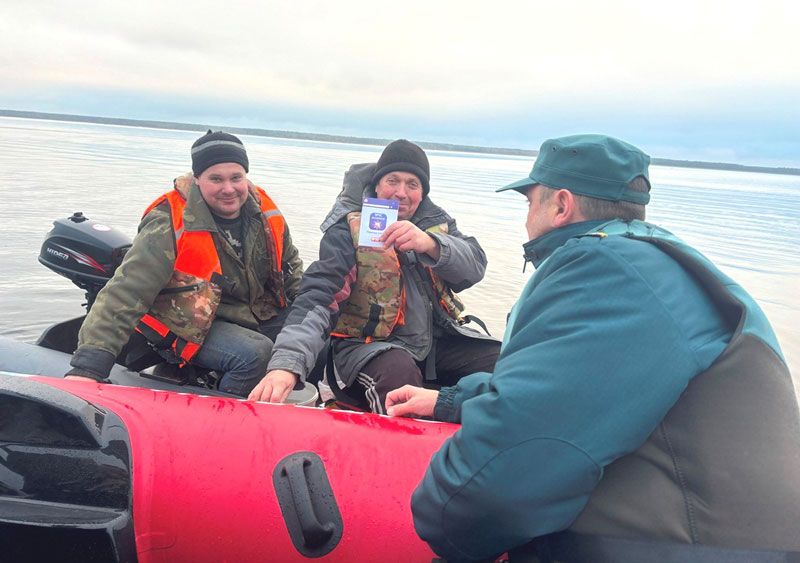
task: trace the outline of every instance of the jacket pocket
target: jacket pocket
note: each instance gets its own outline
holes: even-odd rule
[[[149,313],[157,318],[166,325],[180,338],[198,345],[202,343],[212,323],[221,298],[221,288],[216,284],[187,273],[176,271],[165,288],[157,296]]]

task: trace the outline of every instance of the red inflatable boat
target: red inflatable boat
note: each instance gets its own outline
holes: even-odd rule
[[[242,400],[49,378],[2,375],[0,379],[0,543],[5,561],[82,561],[197,562],[301,561],[311,558],[333,561],[431,561],[436,555],[415,535],[409,504],[411,492],[420,480],[432,454],[458,427],[453,425],[306,407],[247,402]]]

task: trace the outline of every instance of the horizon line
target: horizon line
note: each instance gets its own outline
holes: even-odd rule
[[[274,138],[318,141],[348,144],[357,144],[377,146],[384,146],[394,139],[388,139],[304,132],[177,122],[57,113],[6,109],[0,109],[0,117],[117,125],[170,130],[202,132],[209,129],[221,129],[233,133]],[[788,167],[776,167],[719,162],[670,159],[653,157],[650,164],[661,166],[764,173],[800,176],[800,168]],[[417,143],[424,149],[481,154],[516,156],[538,156],[538,150],[501,147],[495,147],[435,142],[421,141]]]

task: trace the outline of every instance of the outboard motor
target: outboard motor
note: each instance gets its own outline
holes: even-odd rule
[[[87,310],[91,307],[98,293],[112,276],[131,246],[131,241],[118,230],[85,217],[82,212],[76,212],[70,217],[54,221],[54,227],[45,238],[38,258],[40,263],[71,281],[86,292]]]
[[[72,216],[54,221],[53,228],[47,235],[42,245],[38,260],[45,266],[68,279],[86,292],[86,308],[88,313],[100,291],[111,278],[132,245],[130,239],[117,230],[104,224],[87,218],[80,212],[75,212]],[[190,365],[182,367],[169,363],[164,363],[164,359],[139,332],[133,332],[115,362],[137,372],[151,366],[157,366],[154,372],[140,375],[177,385],[189,383],[212,388],[216,381],[208,382],[209,372]],[[79,332],[86,315],[53,324],[47,328],[35,343],[39,346],[71,355],[77,349]]]

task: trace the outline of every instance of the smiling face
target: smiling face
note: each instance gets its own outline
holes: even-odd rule
[[[242,206],[248,197],[248,183],[245,170],[239,163],[221,163],[212,166],[203,171],[199,177],[195,177],[195,181],[200,190],[202,197],[213,213],[223,218],[234,219],[238,217]]]
[[[401,220],[408,220],[414,215],[423,197],[423,187],[419,178],[414,174],[408,172],[394,171],[383,176],[375,187],[377,198],[395,200],[399,202],[398,218]]]

